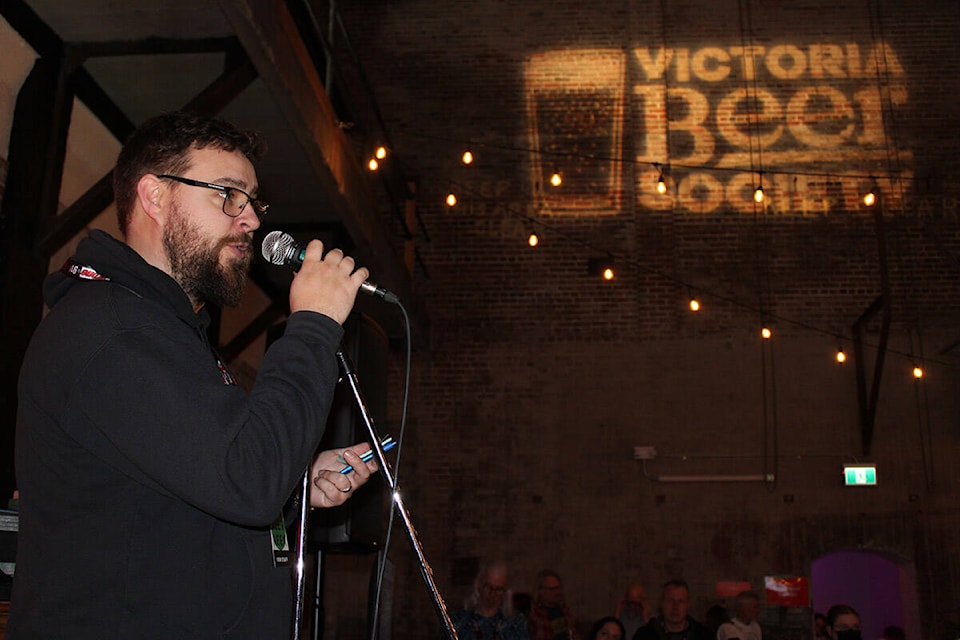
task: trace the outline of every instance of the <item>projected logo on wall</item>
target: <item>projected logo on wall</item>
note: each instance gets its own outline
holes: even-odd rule
[[[534,191],[544,213],[567,215],[611,215],[624,210],[631,196],[639,208],[662,210],[677,208],[705,214],[723,210],[754,212],[754,190],[762,182],[767,210],[814,215],[861,208],[860,199],[874,181],[883,192],[888,208],[900,207],[901,189],[912,177],[912,153],[896,147],[887,128],[893,111],[907,102],[903,67],[889,45],[817,44],[687,49],[581,50],[546,52],[528,58],[525,70],[527,113],[531,139],[530,170]],[[662,164],[669,191],[664,196],[655,191],[659,173]],[[558,169],[565,178],[561,189],[551,189],[548,177]]]

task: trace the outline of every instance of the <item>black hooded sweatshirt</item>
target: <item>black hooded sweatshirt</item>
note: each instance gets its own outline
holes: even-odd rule
[[[301,311],[290,315],[284,335],[269,348],[250,395],[237,386],[206,340],[207,313],[195,313],[185,292],[170,276],[146,263],[133,249],[96,230],[80,244],[69,268],[47,277],[43,296],[51,310],[31,340],[20,376],[15,465],[20,498],[20,534],[7,638],[134,639],[280,639],[290,637],[292,578],[290,568],[275,568],[269,528],[298,484],[322,436],[338,375],[336,354],[343,332],[339,324],[323,314]]]

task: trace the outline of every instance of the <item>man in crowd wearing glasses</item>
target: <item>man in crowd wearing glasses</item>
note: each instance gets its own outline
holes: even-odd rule
[[[252,236],[268,206],[257,199],[258,185],[253,164],[264,148],[257,137],[220,121],[174,112],[151,119],[137,129],[121,150],[114,173],[114,191],[123,243],[97,230],[80,243],[73,258],[44,282],[44,297],[51,310],[32,339],[20,376],[16,460],[21,512],[19,546],[7,638],[198,638],[277,639],[291,636],[292,576],[270,528],[282,529],[281,510],[310,466],[312,507],[341,505],[377,468],[359,459],[367,444],[316,454],[338,377],[337,351],[346,319],[368,271],[335,249],[325,255],[320,241],[310,242],[289,293],[290,314],[284,336],[270,346],[250,394],[241,389],[207,338],[207,305],[238,305],[252,258]],[[338,455],[356,470],[344,475]]]
[[[528,618],[528,629],[532,640],[579,640],[576,630],[576,626],[571,612],[566,602],[560,577],[556,571],[549,569],[544,569],[538,572],[536,580],[536,596]]]

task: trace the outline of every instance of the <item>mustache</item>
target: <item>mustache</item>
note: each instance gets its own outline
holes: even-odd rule
[[[222,239],[217,243],[216,250],[218,251],[227,246],[240,245],[244,245],[245,252],[252,255],[253,251],[253,235],[251,234],[240,233]]]

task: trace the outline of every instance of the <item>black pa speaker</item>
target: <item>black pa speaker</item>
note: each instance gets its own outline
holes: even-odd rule
[[[344,504],[334,508],[316,509],[311,511],[308,527],[307,544],[310,551],[320,550],[328,553],[365,554],[374,552],[382,546],[384,482],[380,474],[376,474]],[[341,350],[353,366],[366,407],[381,438],[388,435],[385,424],[388,356],[389,346],[386,334],[370,317],[354,312],[344,325],[345,333]],[[363,441],[369,442],[369,435],[349,385],[343,379],[337,386],[320,450],[344,447]]]

